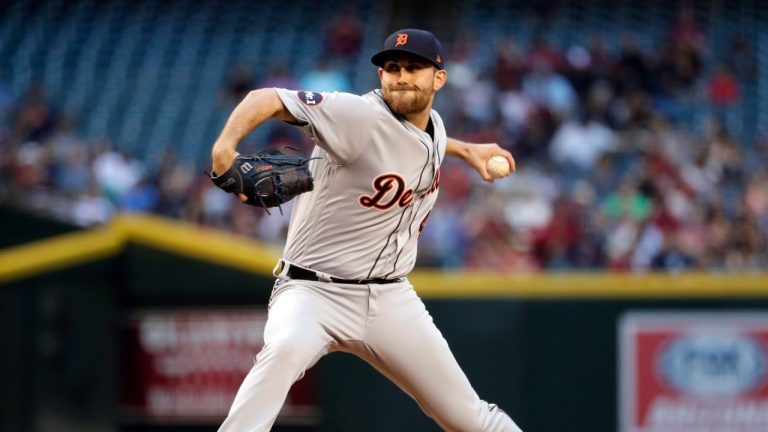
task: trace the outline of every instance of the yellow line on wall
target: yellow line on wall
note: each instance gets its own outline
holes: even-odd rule
[[[120,214],[108,225],[68,234],[11,248],[0,250],[0,283],[16,280],[116,255],[122,251],[128,241],[171,253],[238,269],[268,278],[281,253],[252,239],[193,224],[142,214]],[[422,297],[431,299],[488,298],[550,299],[609,298],[768,298],[768,273],[687,273],[676,275],[662,274],[568,273],[513,275],[496,273],[417,270],[409,277],[415,288]]]
[[[58,270],[82,263],[117,255],[123,247],[123,238],[108,226],[79,232],[65,234],[48,239],[33,242],[10,248],[0,250],[0,282],[6,282],[36,275],[42,273]]]
[[[172,253],[239,269],[261,275],[270,275],[273,267],[279,258],[279,253],[253,240],[183,222],[174,221],[155,216],[124,214],[118,216],[108,225],[71,233],[0,250],[0,284],[117,255],[129,241]]]
[[[252,239],[201,226],[148,215],[135,215],[123,214],[115,219],[113,226],[124,234],[130,241],[173,253],[219,264],[262,275],[271,275],[272,270],[280,256],[279,252],[275,251]]]
[[[409,278],[418,293],[425,298],[517,298],[540,299],[571,298],[636,298],[640,299],[669,298],[768,298],[768,273],[723,273],[693,272],[678,274],[650,273],[646,274],[618,273],[561,273],[520,275],[474,272],[417,271]]]

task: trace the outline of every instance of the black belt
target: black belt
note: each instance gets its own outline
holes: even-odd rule
[[[289,278],[294,279],[317,281],[322,281],[315,272],[304,268],[289,264],[286,274]],[[359,280],[346,279],[330,276],[330,282],[349,284],[386,284],[399,282],[403,279],[392,279],[378,278]]]

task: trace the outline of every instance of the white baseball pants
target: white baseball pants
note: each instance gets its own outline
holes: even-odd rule
[[[257,432],[270,430],[292,385],[325,354],[335,351],[351,352],[366,361],[413,398],[424,412],[446,431],[477,432],[522,432],[504,411],[480,399],[456,361],[442,335],[408,281],[387,284],[355,285],[278,278],[272,293],[264,336],[265,344],[253,367],[242,383],[227,417],[220,428],[219,432]]]

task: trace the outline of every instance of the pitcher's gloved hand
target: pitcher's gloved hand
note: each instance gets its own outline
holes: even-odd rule
[[[249,155],[240,155],[236,156],[231,167],[222,174],[210,173],[211,179],[216,186],[229,193],[241,194],[246,197],[245,203],[265,208],[278,207],[298,195],[313,190],[313,179],[308,167],[308,163],[312,158],[285,153],[284,148],[267,150]]]

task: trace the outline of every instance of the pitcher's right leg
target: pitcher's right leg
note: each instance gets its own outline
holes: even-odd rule
[[[283,405],[288,392],[293,383],[302,377],[305,371],[326,353],[331,338],[320,325],[324,308],[317,304],[317,297],[304,287],[299,285],[285,288],[271,305],[264,334],[265,345],[256,358],[255,364],[241,384],[227,417],[219,429],[220,432],[260,432],[270,430]]]

